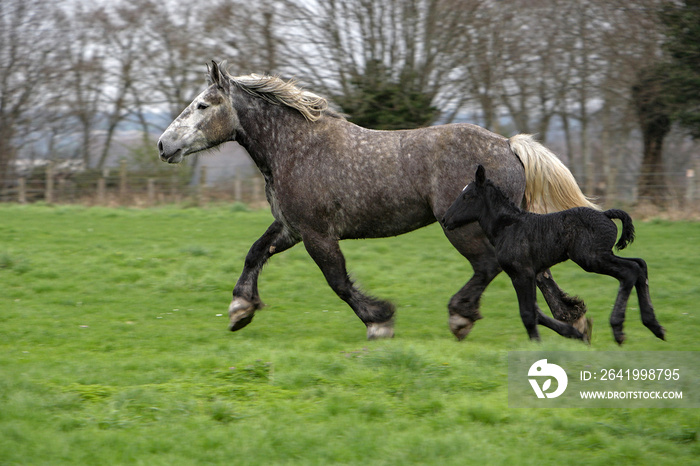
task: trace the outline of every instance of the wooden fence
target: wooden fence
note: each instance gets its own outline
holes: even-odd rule
[[[0,202],[65,204],[70,203],[89,205],[120,206],[149,206],[178,203],[201,205],[213,202],[238,202],[257,207],[261,207],[267,204],[262,176],[257,173],[253,176],[235,177],[224,183],[207,183],[207,166],[200,167],[196,185],[191,183],[191,172],[184,170],[161,171],[156,173],[130,172],[124,163],[118,169],[99,173],[66,173],[56,169],[50,163],[43,171],[28,177],[20,177],[0,182]],[[661,173],[660,179],[666,179],[665,186],[668,192],[668,207],[679,217],[700,218],[700,191],[694,170],[688,169],[684,173]],[[636,185],[632,181],[627,184],[617,184],[612,191],[601,187],[594,195],[599,203],[604,206],[646,204],[644,199],[638,198]]]
[[[117,171],[104,171],[100,174],[89,176],[82,176],[57,172],[50,163],[43,173],[7,180],[0,192],[0,201],[23,203],[43,202],[51,204],[79,203],[89,205],[120,206],[152,206],[171,203],[190,203],[196,205],[219,201],[244,203],[250,205],[265,205],[264,181],[261,176],[235,177],[227,183],[207,183],[207,166],[199,167],[198,183],[192,184],[188,173],[178,172],[171,174],[130,172],[124,163]]]

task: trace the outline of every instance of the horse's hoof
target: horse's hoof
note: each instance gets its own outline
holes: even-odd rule
[[[464,317],[458,314],[450,314],[449,319],[449,323],[450,329],[457,339],[461,342],[470,333],[473,327],[475,322],[471,318]]]
[[[394,338],[394,328],[393,330],[394,323],[393,319],[382,323],[371,323],[367,324],[367,339],[370,340],[390,338]]]
[[[593,322],[591,318],[588,318],[584,315],[571,325],[582,334],[582,339],[586,344],[590,344],[592,337],[592,330]]]
[[[590,342],[592,335],[592,328],[593,324],[592,320],[584,315],[581,315],[577,320],[571,323],[574,328],[583,334],[583,340],[586,342]]]
[[[665,328],[660,325],[656,318],[648,319],[643,318],[642,321],[645,326],[658,338],[665,341],[665,335],[666,333]]]
[[[658,328],[658,329],[653,330],[654,335],[658,338],[665,341],[665,335],[666,333],[665,328],[659,325]]]
[[[625,334],[622,332],[614,332],[614,338],[617,343],[617,344],[621,346],[624,342],[626,338]]]
[[[228,312],[230,321],[229,326],[229,331],[236,331],[248,325],[253,319],[257,306],[241,297],[235,297],[230,305]]]

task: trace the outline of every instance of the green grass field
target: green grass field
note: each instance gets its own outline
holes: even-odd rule
[[[363,288],[398,305],[394,340],[366,342],[364,327],[347,306],[334,295],[301,245],[273,258],[261,275],[260,293],[267,306],[248,327],[237,333],[227,332],[227,306],[247,250],[272,220],[268,211],[248,212],[238,206],[185,209],[170,207],[144,210],[2,205],[0,211],[0,464],[133,464],[156,465],[227,464],[690,464],[700,459],[700,409],[512,409],[507,404],[507,355],[510,350],[625,351],[700,351],[699,222],[637,222],[637,240],[624,254],[644,257],[649,264],[651,293],[659,320],[666,327],[668,342],[657,340],[640,322],[635,294],[629,302],[625,347],[615,345],[607,321],[618,286],[613,278],[586,274],[571,263],[555,267],[555,278],[566,291],[584,297],[595,324],[591,348],[542,328],[542,344],[529,343],[519,317],[515,295],[505,274],[498,277],[482,298],[482,319],[465,342],[456,342],[448,330],[446,303],[471,275],[471,267],[449,244],[435,225],[402,237],[341,243],[352,275]]]

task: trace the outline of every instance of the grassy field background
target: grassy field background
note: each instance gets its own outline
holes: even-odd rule
[[[618,287],[615,279],[587,274],[570,263],[555,267],[555,278],[566,291],[583,296],[595,323],[591,348],[542,328],[542,344],[529,343],[519,317],[515,295],[505,274],[498,277],[482,300],[482,319],[465,342],[457,343],[448,331],[446,303],[471,275],[470,265],[451,247],[436,225],[396,238],[341,243],[352,275],[363,288],[398,305],[395,339],[367,343],[363,324],[330,290],[302,245],[273,258],[261,275],[260,293],[267,305],[250,326],[235,334],[226,331],[226,310],[246,252],[273,219],[268,211],[250,212],[239,206],[186,209],[170,207],[143,210],[98,208],[0,205],[0,464],[471,464],[698,464],[700,417],[697,409],[509,409],[507,402],[507,353],[513,350],[630,351],[700,351],[699,222],[637,222],[637,240],[624,254],[643,257],[649,264],[651,293],[660,323],[666,327],[668,342],[659,341],[641,324],[634,293],[628,308],[625,346],[615,345],[607,320]]]

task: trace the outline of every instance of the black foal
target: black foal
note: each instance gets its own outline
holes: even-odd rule
[[[483,166],[478,165],[474,182],[468,185],[450,207],[440,222],[447,231],[477,220],[494,247],[499,264],[511,279],[518,297],[521,317],[531,340],[539,340],[537,324],[541,324],[566,337],[582,339],[587,338],[573,327],[543,314],[536,304],[536,274],[570,258],[588,272],[610,275],[619,280],[620,286],[610,319],[615,339],[619,345],[624,341],[623,325],[628,298],[634,286],[637,291],[642,321],[659,339],[664,339],[665,330],[656,319],[649,294],[647,268],[644,259],[616,257],[612,251],[613,244],[619,251],[634,240],[634,228],[630,216],[622,210],[613,209],[603,212],[589,208],[580,207],[549,214],[536,214],[524,211],[514,205],[498,187],[486,178]],[[613,218],[622,220],[622,234],[616,245],[617,231]]]

